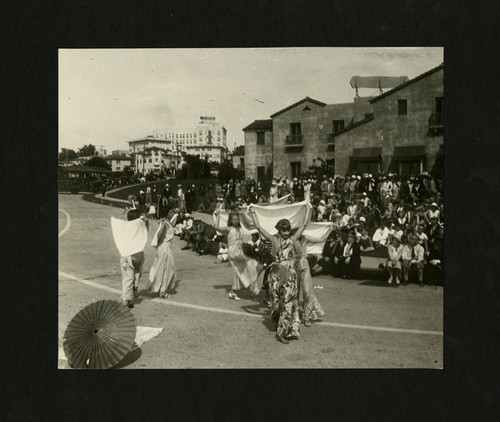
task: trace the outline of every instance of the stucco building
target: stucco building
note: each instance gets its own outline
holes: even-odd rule
[[[221,162],[225,160],[228,154],[227,147],[227,131],[225,127],[216,121],[215,117],[201,116],[199,123],[190,128],[184,129],[163,128],[154,130],[152,137],[161,142],[166,142],[170,149],[177,151],[181,151],[193,155],[199,155],[204,159],[207,155],[209,161],[216,162]]]
[[[231,159],[233,164],[233,167],[241,170],[245,170],[245,146],[243,145],[239,145],[241,146],[236,147],[231,155]]]
[[[437,67],[370,100],[373,110],[373,114],[338,133],[333,138],[336,150],[335,165],[336,173],[347,174],[354,172],[384,173],[393,172],[405,175],[412,174],[420,174],[422,170],[441,175],[443,171],[444,118],[444,91],[443,82],[444,64]]]
[[[323,162],[334,167],[335,174],[344,175],[354,172],[396,172],[401,174],[418,173],[425,170],[435,173],[443,173],[443,138],[444,134],[443,105],[443,63],[441,65],[376,97],[356,97],[352,103],[336,104],[327,104],[308,97],[273,114],[269,120],[257,120],[243,129],[245,136],[245,176],[257,179],[270,175],[294,177]]]
[[[123,171],[125,167],[130,167],[132,162],[132,158],[129,156],[125,154],[119,154],[119,153],[103,157],[106,162],[110,165],[113,172],[118,171]],[[119,151],[115,151],[113,152],[117,152]]]
[[[271,118],[267,120],[257,120],[244,128],[244,151],[245,155],[244,160],[245,177],[249,177],[255,180],[263,181],[272,172],[273,152],[273,122]]]

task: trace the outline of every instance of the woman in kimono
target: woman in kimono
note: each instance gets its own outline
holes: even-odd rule
[[[231,212],[228,217],[227,227],[220,227],[220,211],[216,209],[217,219],[216,229],[220,232],[227,235],[228,257],[235,274],[233,279],[232,288],[228,295],[229,299],[240,300],[236,293],[236,291],[248,288],[252,283],[256,289],[257,287],[256,283],[261,267],[258,261],[246,255],[243,250],[243,234],[240,222],[240,216],[238,212]],[[253,293],[259,293],[254,289]]]
[[[162,219],[158,229],[150,245],[155,247],[157,251],[155,260],[151,268],[149,276],[150,286],[149,288],[151,292],[158,293],[161,298],[169,298],[170,292],[174,287],[175,279],[175,264],[172,249],[172,241],[174,234],[174,228],[170,222],[166,219]]]
[[[276,335],[276,339],[285,344],[289,343],[289,338],[294,338],[298,339],[300,335],[300,320],[298,310],[298,293],[299,281],[297,271],[297,259],[299,259],[299,250],[300,246],[297,242],[310,218],[311,208],[312,207],[308,206],[303,224],[298,229],[292,237],[291,232],[291,225],[288,219],[279,220],[275,227],[278,231],[278,235],[272,235],[263,228],[261,226],[255,214],[255,210],[251,206],[250,211],[254,225],[257,229],[272,245],[271,251],[275,258],[275,262],[270,270],[269,279],[269,285],[271,296],[271,315],[273,320],[277,322]]]

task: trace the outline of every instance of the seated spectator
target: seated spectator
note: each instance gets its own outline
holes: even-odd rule
[[[433,219],[431,218],[437,218],[439,222],[440,214],[439,208],[436,202],[432,202],[430,206],[430,208],[427,212],[427,217],[429,221]]]
[[[397,215],[396,219],[397,223],[398,224],[403,227],[405,226],[408,221],[406,212],[405,211],[403,207],[401,207],[400,207],[398,212],[397,210]]]
[[[424,231],[424,224],[419,224],[416,229],[416,235],[417,235],[419,239],[418,243],[422,246],[424,247],[425,254],[427,255],[428,253],[428,238],[425,232]]]
[[[423,223],[427,226],[429,223],[429,221],[426,215],[423,204],[416,207],[414,217],[412,223],[415,228],[418,225]]]
[[[388,250],[389,258],[386,263],[386,267],[389,273],[388,285],[392,283],[394,278],[398,286],[400,283],[401,269],[401,261],[403,249],[399,235],[394,235],[391,242],[388,246]]]
[[[335,230],[331,232],[324,246],[321,257],[316,261],[314,265],[310,270],[312,276],[319,275],[317,274],[323,273],[332,275],[333,271],[333,267],[335,263],[335,259],[334,252],[337,241],[338,234]]]
[[[189,235],[191,231],[193,228],[193,224],[194,220],[192,216],[188,213],[187,212],[184,216],[183,226],[181,229],[180,239],[185,240],[189,243]],[[189,247],[183,247],[185,248],[180,248],[183,249],[189,249]]]
[[[356,240],[356,236],[354,232],[349,232],[347,236],[347,241],[344,246],[342,255],[339,261],[339,269],[343,278],[355,279],[359,271],[361,263],[360,250],[358,242]]]
[[[443,230],[440,224],[439,223],[438,217],[433,217],[430,224],[427,229],[427,235],[429,244],[435,242],[433,241],[437,238],[443,238]]]
[[[418,274],[418,282],[420,286],[423,286],[423,273],[425,261],[424,260],[424,248],[418,244],[419,237],[413,233],[408,237],[409,244],[404,247],[402,253],[402,272],[403,284],[406,285],[409,281],[410,277],[414,274]]]
[[[199,256],[204,254],[203,250],[206,242],[205,231],[208,225],[201,220],[196,220],[193,224],[193,228],[189,236],[189,242],[191,243],[193,251],[198,252]]]
[[[229,262],[228,255],[228,248],[226,244],[222,242],[220,242],[219,245],[219,250],[217,256],[217,261],[216,259],[215,263],[222,263]]]
[[[360,246],[360,251],[362,252],[366,252],[373,251],[374,249],[373,245],[372,240],[368,234],[368,231],[366,227],[364,227],[360,229],[360,236],[358,242]]]
[[[385,220],[381,220],[379,227],[375,232],[372,238],[373,244],[374,247],[387,246],[389,237],[390,231]]]
[[[337,213],[332,213],[333,225],[334,229],[339,229],[342,227],[343,227],[342,217],[343,217],[341,213],[339,212],[335,212]]]
[[[395,225],[393,224],[391,228],[389,238],[389,242],[391,242],[393,237],[396,236],[401,240],[402,236],[405,234],[402,227],[399,225]]]
[[[182,234],[182,230],[186,227],[186,219],[185,215],[182,211],[178,211],[180,212],[176,212],[177,216],[175,220],[174,230],[174,234],[179,236]],[[175,209],[179,210],[179,207]]]

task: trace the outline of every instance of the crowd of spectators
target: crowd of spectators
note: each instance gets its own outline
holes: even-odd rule
[[[308,200],[313,207],[312,222],[332,222],[334,229],[325,245],[322,256],[308,256],[313,275],[324,273],[347,278],[356,278],[360,270],[361,256],[371,256],[388,259],[383,266],[390,275],[388,282],[396,285],[408,283],[414,278],[418,284],[442,284],[443,242],[443,179],[435,179],[425,171],[419,175],[401,176],[397,174],[354,174],[344,177],[326,175],[288,178],[275,176],[267,185],[250,179],[232,180],[227,183],[218,183],[193,185],[185,189],[179,184],[174,192],[168,184],[160,193],[155,186],[139,193],[138,198],[130,198],[132,207],[134,203],[154,218],[174,217],[178,235],[187,242],[184,248],[193,250],[201,254],[224,255],[225,238],[217,235],[213,227],[199,220],[194,220],[191,213],[197,211],[212,213],[216,209],[231,211],[252,204],[268,204],[288,195],[285,203],[292,203]]]

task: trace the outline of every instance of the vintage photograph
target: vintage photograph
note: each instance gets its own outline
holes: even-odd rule
[[[58,230],[58,369],[269,369],[412,368],[443,369],[444,105],[444,47],[147,49],[59,49]]]

